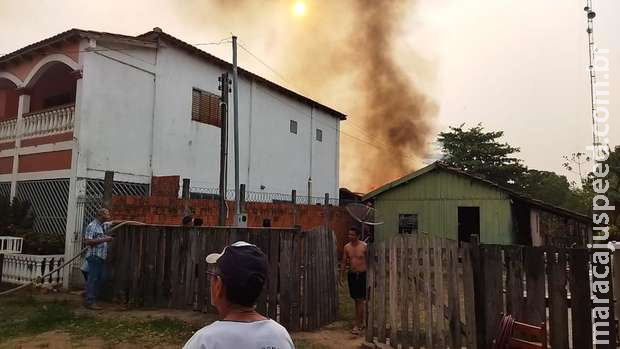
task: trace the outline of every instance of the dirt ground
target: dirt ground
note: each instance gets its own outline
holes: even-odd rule
[[[7,312],[0,317],[15,317],[18,325],[20,309],[33,308],[29,303],[33,303],[46,309],[47,305],[61,303],[72,315],[70,322],[61,318],[51,320],[65,325],[50,324],[46,327],[39,325],[23,333],[12,334],[9,339],[0,338],[0,348],[15,349],[39,348],[60,349],[68,348],[107,349],[116,348],[120,349],[149,348],[157,349],[180,348],[188,336],[194,331],[216,320],[215,316],[197,312],[165,309],[149,310],[126,310],[111,304],[104,304],[104,310],[94,312],[80,307],[81,297],[75,294],[60,293],[52,294],[28,294],[23,296],[17,295],[10,301],[19,305],[0,308],[0,312]],[[349,333],[350,326],[348,321],[339,321],[318,331],[293,333],[292,337],[297,349],[338,349],[359,348],[362,342],[362,338]],[[145,325],[159,320],[176,322],[172,328],[158,329],[153,330]],[[117,334],[132,331],[126,327],[135,327],[134,331],[130,336]],[[80,326],[80,321],[87,321],[90,325]],[[178,332],[174,332],[178,325],[183,326]],[[30,321],[22,314],[23,321]],[[4,300],[0,300],[0,306],[4,305]],[[142,331],[143,327],[149,330]],[[19,301],[24,301],[23,306]]]
[[[347,323],[341,321],[330,325],[326,326],[319,331],[307,332],[299,332],[292,335],[294,342],[303,341],[316,346],[319,348],[339,349],[360,348],[363,341],[363,337],[350,334]],[[312,348],[312,346],[308,346],[308,348]]]

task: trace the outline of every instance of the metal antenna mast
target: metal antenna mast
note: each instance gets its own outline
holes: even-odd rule
[[[595,56],[598,51],[595,45],[594,38],[594,18],[597,16],[593,9],[592,0],[587,0],[584,10],[587,15],[587,29],[588,37],[589,59],[589,65],[588,69],[590,74],[590,85],[591,107],[591,112],[593,141],[593,145],[596,153],[598,153],[598,148],[601,144],[598,136],[595,131],[596,129],[597,106],[596,85],[597,79],[595,65]]]

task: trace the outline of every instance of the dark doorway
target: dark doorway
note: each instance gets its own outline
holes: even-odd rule
[[[479,207],[458,207],[458,237],[459,241],[470,242],[470,238],[472,234],[480,235],[480,211]]]

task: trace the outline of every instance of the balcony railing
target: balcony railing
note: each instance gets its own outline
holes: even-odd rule
[[[71,104],[44,110],[23,115],[23,133],[22,137],[26,138],[44,136],[72,131],[74,125],[75,105]]]
[[[20,254],[22,251],[23,242],[23,238],[19,237],[5,236],[0,236],[0,254]]]
[[[64,259],[64,255],[33,255],[11,254],[4,255],[4,262],[2,268],[2,283],[22,284],[33,281],[36,281],[43,276],[63,264]],[[42,280],[43,286],[54,286],[62,283],[62,272],[58,271]]]
[[[16,118],[11,120],[1,121],[0,124],[0,142],[14,139],[16,134],[16,128],[17,122]]]

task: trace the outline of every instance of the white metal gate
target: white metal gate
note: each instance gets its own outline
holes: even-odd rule
[[[82,241],[82,235],[85,228],[95,217],[97,210],[103,206],[104,181],[95,179],[86,179],[85,194],[77,197],[77,202],[76,217],[74,230],[73,257],[83,248]],[[113,182],[113,196],[148,196],[150,191],[150,184],[123,182]],[[79,285],[81,280],[78,276],[80,275],[79,269],[84,261],[78,259],[72,264],[71,281],[72,285]]]
[[[0,198],[4,198],[8,199],[10,196],[11,183],[9,182],[0,182]]]
[[[66,226],[69,189],[69,178],[63,178],[61,179],[22,181],[16,182],[16,198],[31,204],[32,213],[34,217],[33,228],[33,232],[42,233],[54,234],[60,237],[64,237]]]

